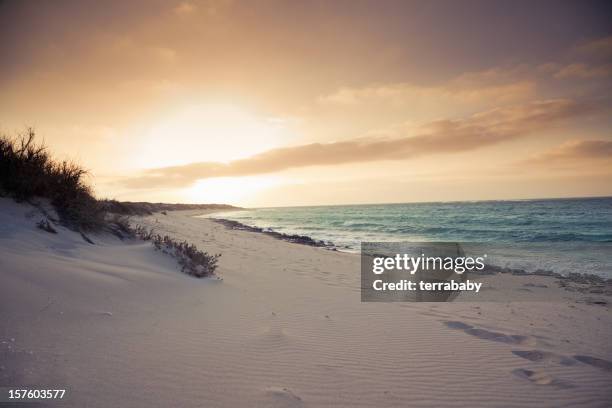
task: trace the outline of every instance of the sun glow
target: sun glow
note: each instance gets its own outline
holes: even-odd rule
[[[283,183],[281,177],[275,176],[252,176],[248,177],[223,177],[211,179],[201,180],[195,183],[194,186],[186,190],[185,195],[186,202],[205,203],[225,203],[237,205],[247,205],[246,199],[250,200],[263,191],[278,186]]]
[[[181,108],[156,121],[154,125],[144,130],[139,147],[139,157],[134,164],[139,168],[148,168],[170,166],[206,161],[225,162],[249,156],[290,142],[293,136],[285,121],[272,117],[259,116],[235,105],[215,103],[217,104],[196,104]]]

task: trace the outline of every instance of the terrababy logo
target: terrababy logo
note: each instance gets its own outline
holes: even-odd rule
[[[377,256],[372,259],[372,272],[376,275],[381,275],[386,272],[393,271],[403,271],[412,277],[419,271],[419,277],[426,277],[428,271],[437,272],[456,273],[460,279],[465,272],[472,271],[482,271],[485,267],[484,261],[487,256],[486,254],[481,257],[457,257],[425,256],[425,254],[415,257],[404,254],[397,254],[393,257],[385,256]],[[376,291],[473,291],[479,293],[482,283],[462,279],[454,280],[432,281],[428,279],[417,280],[409,279],[403,279],[389,282],[382,279],[374,279],[371,287]]]

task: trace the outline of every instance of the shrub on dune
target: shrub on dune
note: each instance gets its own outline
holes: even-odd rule
[[[92,193],[90,188],[84,181],[86,170],[74,163],[66,161],[58,161],[52,158],[44,145],[35,143],[35,134],[32,129],[28,129],[27,133],[16,139],[12,139],[5,136],[0,137],[0,187],[6,195],[13,197],[16,201],[27,201],[36,197],[48,199],[55,208],[63,224],[73,229],[87,231],[99,230],[104,224],[104,213]]]
[[[198,278],[214,276],[220,254],[211,255],[206,252],[199,250],[196,246],[185,241],[181,242],[174,239],[166,235],[162,236],[138,225],[134,230],[134,234],[144,240],[150,240],[153,244],[155,249],[175,257],[178,261],[182,271],[190,275]]]

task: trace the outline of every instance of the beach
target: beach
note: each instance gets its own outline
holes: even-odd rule
[[[606,1],[276,1],[214,0],[0,1],[0,343],[0,408],[330,408],[612,408],[612,6]]]
[[[2,323],[0,327],[1,385],[47,385],[69,389],[65,400],[48,406],[101,407],[201,407],[253,406],[257,407],[340,406],[352,407],[529,406],[609,406],[612,396],[609,385],[612,375],[612,318],[608,304],[588,303],[589,294],[561,289],[554,277],[501,274],[483,277],[490,293],[511,288],[548,291],[554,302],[361,303],[359,296],[359,255],[287,242],[263,234],[230,229],[212,220],[194,217],[202,212],[178,211],[138,218],[134,221],[189,242],[210,253],[220,253],[218,278],[196,279],[181,273],[175,261],[141,241],[124,241],[108,236],[91,236],[95,246],[84,241],[78,234],[60,227],[56,235],[32,227],[37,215],[34,209],[1,198],[0,258]]]

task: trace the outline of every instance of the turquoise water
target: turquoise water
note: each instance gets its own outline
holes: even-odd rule
[[[566,274],[570,272],[586,272],[612,278],[612,198],[585,198],[574,199],[425,203],[262,208],[212,214],[211,217],[231,219],[248,225],[271,229],[278,232],[311,236],[315,239],[332,242],[338,249],[348,251],[359,251],[361,241],[466,242],[487,244],[498,266],[518,268],[528,271],[543,269]]]

